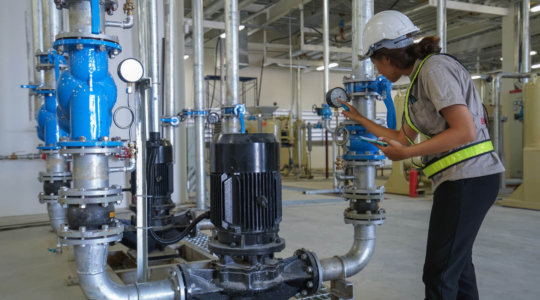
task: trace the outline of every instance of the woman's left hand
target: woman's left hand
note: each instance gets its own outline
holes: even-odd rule
[[[384,153],[386,157],[393,161],[397,161],[409,158],[411,156],[409,153],[410,148],[403,145],[397,141],[384,137],[380,137],[379,140],[385,142],[389,144],[388,146],[384,146],[373,144],[378,148]]]

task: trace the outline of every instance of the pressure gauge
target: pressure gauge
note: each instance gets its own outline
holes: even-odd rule
[[[348,101],[348,95],[346,91],[342,88],[341,87],[337,87],[328,91],[326,95],[326,103],[331,107],[337,108],[342,107],[343,107],[343,104],[339,103],[338,100],[344,101],[344,102]]]
[[[118,72],[119,78],[123,81],[127,83],[134,83],[138,81],[142,78],[144,71],[142,64],[136,59],[132,58],[127,58],[120,63],[118,67]]]

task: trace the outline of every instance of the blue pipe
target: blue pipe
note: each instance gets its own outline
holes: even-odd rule
[[[93,35],[94,34],[99,34],[100,32],[100,3],[99,5],[100,0],[91,0],[91,8],[92,18],[91,22],[92,22],[91,26]]]

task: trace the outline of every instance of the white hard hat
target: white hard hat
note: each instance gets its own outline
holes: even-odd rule
[[[413,43],[413,39],[408,35],[419,31],[419,28],[415,26],[407,16],[400,12],[393,10],[388,10],[377,13],[367,22],[363,32],[363,50],[361,50],[361,60],[369,57],[377,50],[382,48],[393,49],[405,47]]]

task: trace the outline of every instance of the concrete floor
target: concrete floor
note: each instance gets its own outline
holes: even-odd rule
[[[540,212],[494,206],[490,211],[479,234],[474,250],[474,257],[481,299],[494,300],[527,300],[540,299]],[[350,279],[354,284],[355,299],[378,300],[392,300],[423,299],[423,286],[421,278],[428,222],[431,203],[429,198],[410,198],[388,194],[383,204],[387,211],[387,222],[377,228],[377,246],[371,261],[363,271]],[[56,239],[47,226],[5,231],[0,231],[0,299],[85,299],[78,286],[66,286],[66,280],[72,271],[68,265],[67,256],[51,253],[47,248],[55,248]],[[336,197],[321,195],[301,195],[302,188],[328,189],[330,184],[322,181],[294,182],[285,180],[283,184],[284,208],[280,234],[286,241],[287,247],[279,256],[288,257],[297,249],[305,248],[315,251],[320,258],[344,254],[352,244],[352,226],[343,223],[343,211],[347,204]],[[22,218],[0,218],[0,225],[21,222]],[[40,220],[45,216],[33,216],[23,220]]]

